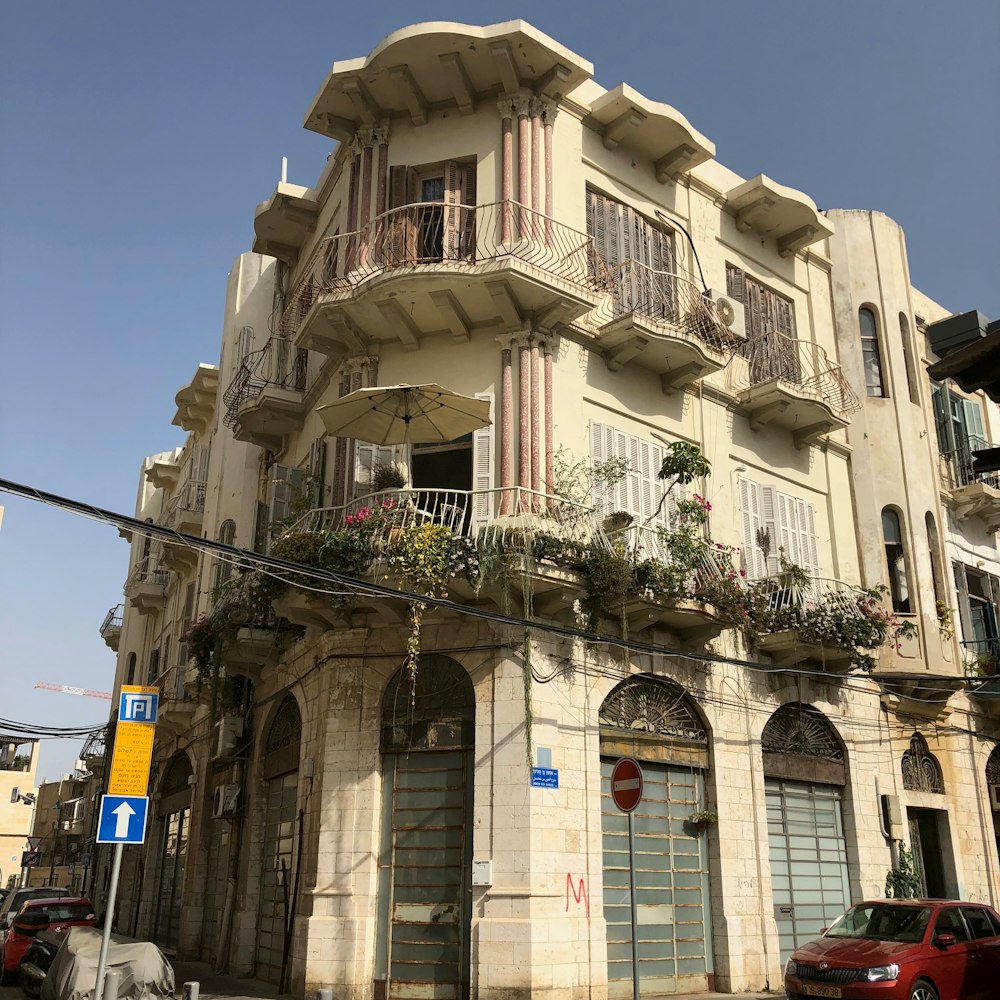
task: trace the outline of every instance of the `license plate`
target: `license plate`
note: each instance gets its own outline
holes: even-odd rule
[[[810,996],[833,998],[842,998],[842,992],[840,987],[805,983],[803,987],[805,995]]]

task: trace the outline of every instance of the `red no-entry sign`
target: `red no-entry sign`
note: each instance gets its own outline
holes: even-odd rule
[[[643,789],[643,778],[640,766],[636,760],[626,757],[619,760],[612,771],[611,780],[611,792],[614,803],[620,811],[628,813],[633,811],[641,801]]]

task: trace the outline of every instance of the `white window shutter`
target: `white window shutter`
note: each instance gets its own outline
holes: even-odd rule
[[[798,509],[799,535],[800,540],[799,549],[800,565],[814,576],[819,576],[818,548],[815,523],[815,511],[813,505],[800,499],[797,503]]]
[[[472,479],[473,493],[471,515],[471,528],[473,536],[494,517],[493,471],[495,459],[495,425],[491,423],[485,427],[474,430],[472,437],[472,458],[473,462]],[[475,398],[488,401],[491,422],[494,415],[494,395],[490,393],[477,393]]]
[[[755,579],[760,576],[756,532],[760,525],[758,488],[756,484],[742,477],[739,481],[739,495],[742,527],[743,549],[743,567],[750,578]]]
[[[770,486],[760,486],[760,526],[767,534],[770,541],[770,548],[765,561],[763,552],[758,545],[758,552],[761,560],[762,576],[776,576],[780,569],[780,564],[778,551],[779,543],[779,535],[776,518],[776,490]]]
[[[608,457],[607,451],[610,429],[605,425],[595,421],[590,421],[590,461],[592,467],[604,462]],[[606,491],[595,487],[590,499],[596,513],[600,516],[606,516],[611,510],[611,503]]]
[[[782,555],[786,561],[796,565],[801,565],[798,541],[798,527],[795,499],[778,491],[776,495],[777,507],[777,522],[778,536],[776,542],[779,565]]]
[[[270,521],[272,525],[289,517],[291,513],[291,506],[296,492],[302,489],[305,473],[301,469],[275,464],[272,469],[269,494]]]
[[[379,446],[370,442],[355,440],[354,459],[355,473],[354,477],[355,489],[355,496],[362,496],[370,492],[370,488],[373,468],[376,463],[376,456]]]

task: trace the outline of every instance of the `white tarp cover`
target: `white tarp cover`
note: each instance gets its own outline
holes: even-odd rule
[[[87,1000],[94,994],[102,935],[100,930],[89,927],[72,927],[67,934],[42,985],[41,1000]],[[155,945],[112,934],[107,955],[106,969],[119,969],[121,976],[118,997],[133,1000],[150,997],[172,997],[174,992],[174,970]],[[106,996],[103,1000],[115,1000]]]

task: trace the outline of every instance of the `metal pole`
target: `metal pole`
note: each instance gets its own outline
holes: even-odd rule
[[[629,866],[629,875],[631,926],[632,975],[633,983],[633,1000],[639,1000],[640,990],[638,941],[637,903],[635,885],[635,856],[634,833],[634,814],[631,810],[628,814]],[[94,1000],[100,1000],[99,996]]]
[[[114,914],[123,849],[123,843],[116,843],[114,852],[107,905],[104,917],[104,922],[94,996],[94,1000],[102,1000],[103,982]],[[109,1000],[117,1000],[117,998],[109,998]]]

